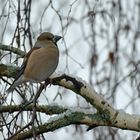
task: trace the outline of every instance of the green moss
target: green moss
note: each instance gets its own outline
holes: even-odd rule
[[[7,71],[6,69],[7,76],[11,77],[15,77],[17,74],[19,70],[19,68],[15,66],[7,66]]]
[[[2,64],[0,64],[0,76],[3,77],[1,76],[11,77],[15,77],[16,76],[18,71],[19,71],[19,68],[15,66],[9,66]]]
[[[88,117],[89,117],[94,121],[95,120],[99,122],[110,123],[110,113],[106,110],[103,112],[97,112],[97,113],[93,115],[89,114]]]

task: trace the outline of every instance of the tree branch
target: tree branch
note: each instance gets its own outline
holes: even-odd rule
[[[13,47],[9,45],[5,45],[0,43],[0,49],[4,51],[8,51],[16,54],[22,57],[24,57],[24,55],[27,54],[23,51],[17,48]]]
[[[45,113],[49,115],[55,114],[59,114],[64,112],[67,111],[67,108],[61,106],[61,107],[57,105],[36,105],[36,111],[43,113]],[[0,106],[0,111],[1,113],[5,113],[7,112],[12,113],[18,111],[22,110],[21,109],[22,107],[24,112],[25,111],[32,111],[32,106],[33,108],[32,104],[31,104],[23,108],[23,106],[25,105],[14,105]]]
[[[43,124],[44,125],[38,125],[40,126],[36,127],[35,128],[36,135],[42,134],[48,132],[53,131],[62,127],[67,126],[74,124],[78,124],[91,125],[95,127],[100,126],[110,126],[123,129],[135,130],[136,131],[140,131],[140,129],[137,129],[137,124],[134,128],[134,125],[129,125],[129,129],[127,125],[127,128],[126,128],[126,124],[125,126],[123,120],[119,120],[122,122],[120,123],[112,124],[108,122],[108,121],[104,119],[104,115],[106,114],[98,113],[93,113],[84,109],[73,109],[75,108],[68,109],[67,107],[67,111],[64,111],[65,112],[55,117],[51,117],[49,121],[48,119],[48,122]],[[22,132],[11,138],[14,140],[18,140],[30,138],[33,136],[33,131],[31,128],[30,130]],[[124,115],[123,117],[127,117],[129,121],[131,121],[130,120],[134,122],[137,118],[128,114],[121,112],[120,111],[120,116],[123,115]],[[57,106],[46,106],[46,111],[48,107],[55,109],[53,108]],[[63,107],[62,106],[62,110],[60,108],[61,108],[60,106],[59,109],[62,111],[63,111]],[[122,119],[122,117],[120,117],[120,119]],[[61,112],[56,112],[59,113]],[[57,107],[58,109],[58,105]],[[132,119],[133,117],[133,121]]]
[[[45,132],[52,131],[61,127],[63,127],[72,124],[86,124],[94,127],[97,126],[110,126],[128,130],[140,131],[140,116],[136,115],[131,115],[126,113],[122,111],[119,111],[113,108],[101,95],[97,94],[95,90],[89,85],[84,81],[82,79],[70,77],[70,76],[64,74],[57,77],[51,79],[53,85],[58,85],[64,87],[73,91],[77,94],[81,96],[95,108],[97,109],[97,111],[94,115],[92,112],[89,114],[88,115],[83,112],[80,112],[80,119],[75,116],[79,116],[79,112],[73,112],[68,115],[66,114],[68,113],[64,113],[63,118],[58,118],[52,121],[40,126],[36,128],[35,128],[37,132],[36,133],[37,135]],[[29,130],[29,131],[21,133],[19,133],[18,137],[27,136],[25,135],[31,136],[32,134],[32,130]],[[5,77],[6,75],[6,71],[4,75]],[[7,71],[7,75],[10,75]],[[72,119],[71,120],[71,121],[68,120]],[[12,77],[12,72],[11,74]]]
[[[0,77],[6,76],[6,77],[10,78],[11,77],[15,77],[16,75],[19,71],[19,67],[13,66],[8,66],[4,64],[0,64]]]

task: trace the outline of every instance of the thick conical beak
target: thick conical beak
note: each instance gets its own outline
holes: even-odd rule
[[[55,43],[61,39],[63,37],[56,35],[53,37],[53,40]]]

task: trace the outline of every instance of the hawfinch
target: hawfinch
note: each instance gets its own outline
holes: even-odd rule
[[[27,82],[35,83],[39,83],[46,80],[55,70],[58,64],[59,58],[59,52],[56,42],[62,38],[61,36],[54,35],[48,32],[43,32],[37,39],[37,41],[32,49],[27,53],[25,57],[22,65],[19,72],[16,77],[14,81],[10,87],[7,91],[8,93],[13,91],[15,87],[16,87],[21,84]]]

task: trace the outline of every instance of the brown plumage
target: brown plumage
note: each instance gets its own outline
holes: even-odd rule
[[[10,87],[7,91],[8,92],[12,92],[16,86],[26,82],[32,82],[30,83],[37,82],[41,82],[47,79],[55,70],[58,64],[59,58],[59,52],[56,42],[62,38],[60,36],[56,36],[48,32],[44,32],[37,38],[37,42],[35,43],[34,48],[29,51],[26,55],[24,59],[23,63],[20,69],[20,71],[16,77],[14,81]]]

